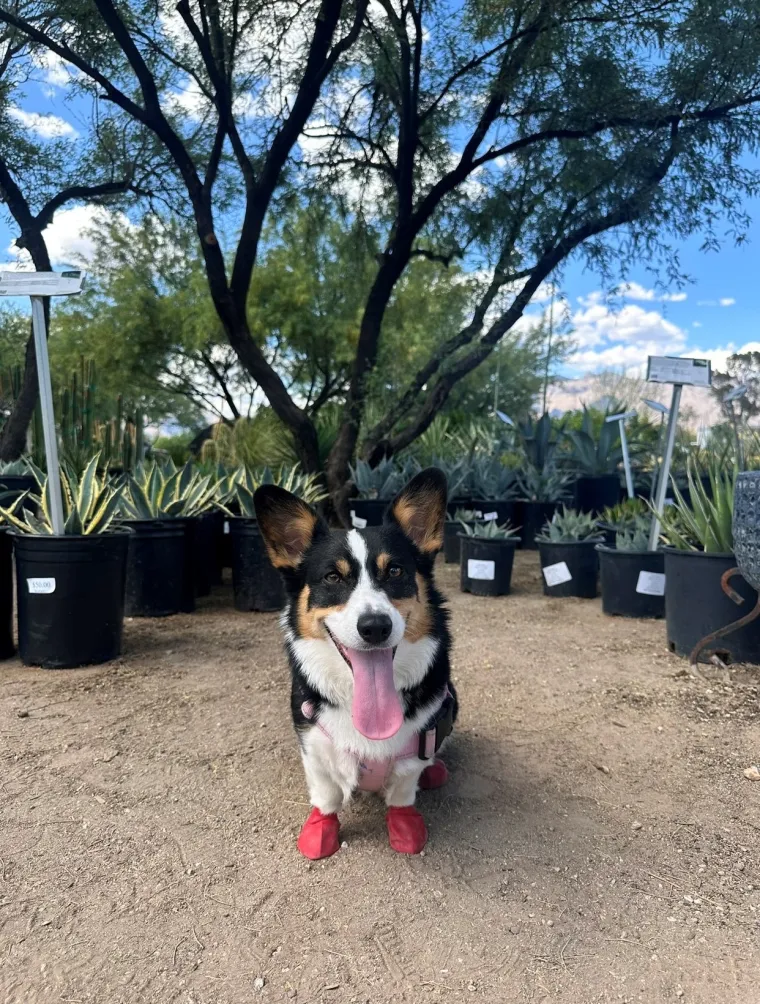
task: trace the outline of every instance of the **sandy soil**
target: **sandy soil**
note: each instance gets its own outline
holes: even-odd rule
[[[293,842],[308,808],[287,707],[287,676],[275,615],[236,615],[222,589],[193,616],[127,624],[124,659],[103,668],[53,673],[0,663],[0,1001],[22,1002],[238,1004],[242,1002],[512,1002],[688,1002],[752,1004],[760,1000],[760,867],[757,856],[760,786],[744,779],[742,770],[760,757],[759,673],[738,666],[728,682],[694,682],[665,647],[663,623],[604,619],[598,601],[548,600],[540,594],[537,556],[518,553],[515,594],[505,599],[478,599],[459,594],[455,568],[441,568],[439,578],[451,597],[461,718],[448,758],[453,776],[448,788],[419,798],[432,836],[424,857],[400,858],[387,845],[380,801],[359,800],[343,819],[346,845],[333,859],[313,865],[300,858]]]

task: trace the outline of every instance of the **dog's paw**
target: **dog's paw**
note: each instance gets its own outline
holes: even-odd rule
[[[448,770],[443,762],[439,760],[435,760],[432,764],[425,768],[419,778],[419,788],[425,790],[436,789],[446,784],[449,778]]]
[[[422,816],[414,806],[407,806],[401,807],[393,806],[388,809],[386,820],[390,844],[396,852],[408,854],[416,854],[423,850],[426,844],[428,836],[426,827]]]
[[[324,815],[315,807],[303,826],[297,842],[298,849],[304,856],[312,860],[317,860],[328,857],[339,850],[339,821],[336,813]]]

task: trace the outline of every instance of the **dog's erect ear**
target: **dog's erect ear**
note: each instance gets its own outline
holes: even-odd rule
[[[253,496],[258,523],[272,564],[279,569],[293,569],[298,566],[311,543],[319,518],[309,505],[291,493],[276,485],[265,485],[258,488]]]
[[[389,524],[396,523],[422,553],[434,553],[443,547],[447,500],[447,484],[445,476],[439,469],[431,467],[420,472],[402,490],[391,503],[385,515],[385,522]]]

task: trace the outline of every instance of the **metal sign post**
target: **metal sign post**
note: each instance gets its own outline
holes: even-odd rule
[[[44,310],[43,297],[77,294],[81,291],[85,274],[77,269],[62,273],[44,272],[0,272],[0,297],[15,296],[29,296],[31,300],[33,333],[36,359],[45,452],[47,466],[50,514],[54,535],[64,535],[64,525],[58,452]]]
[[[709,387],[711,383],[711,368],[709,360],[674,357],[655,357],[650,356],[648,360],[647,381],[673,384],[673,393],[669,412],[664,455],[660,469],[654,503],[656,515],[652,522],[649,541],[649,550],[656,551],[660,530],[660,517],[664,510],[666,496],[675,441],[678,413],[683,385],[689,385]]]
[[[628,412],[609,416],[604,420],[608,423],[617,421],[619,425],[619,429],[626,481],[627,494],[629,499],[634,499],[634,492],[631,468],[625,426],[626,420],[636,416],[637,412],[633,410]]]
[[[723,400],[723,404],[724,408],[729,414],[733,430],[736,455],[736,460],[739,466],[739,470],[744,470],[744,462],[742,442],[739,433],[737,415],[734,406],[734,402],[746,396],[748,388],[745,384],[741,384],[733,390],[726,394]]]
[[[658,474],[659,474],[661,458],[663,456],[665,427],[664,422],[665,416],[669,414],[669,409],[664,405],[657,401],[650,399],[642,398],[643,403],[653,410],[660,413],[660,433],[658,438],[657,457],[657,468],[653,475],[650,493],[650,502],[653,502],[656,488]]]

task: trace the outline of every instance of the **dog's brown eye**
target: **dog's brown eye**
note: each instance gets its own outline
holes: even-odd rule
[[[324,581],[331,584],[335,584],[340,582],[341,578],[338,572],[334,571],[329,571],[324,577]]]
[[[404,572],[403,568],[399,565],[395,564],[391,564],[388,569],[388,573],[389,577],[396,578],[402,576]]]

